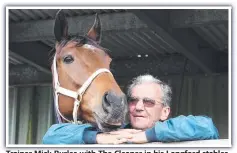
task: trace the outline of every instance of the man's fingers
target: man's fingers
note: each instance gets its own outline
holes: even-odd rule
[[[125,138],[120,138],[122,139],[118,139],[118,140],[113,143],[115,144],[121,144],[127,142],[127,139]]]
[[[133,135],[131,134],[125,134],[121,135],[117,135],[116,139],[119,140],[125,138],[125,139],[129,139],[133,138]]]
[[[132,139],[133,137],[133,135],[131,134],[128,134],[124,135],[118,135],[116,138],[116,142],[115,140],[114,144],[119,144],[124,143],[128,141],[128,139]]]
[[[132,129],[127,129],[127,131],[134,134],[140,132],[142,132],[142,130]]]
[[[116,135],[122,132],[120,131],[110,131],[112,132],[108,132],[108,134]]]
[[[129,129],[119,129],[121,130],[109,132],[109,134],[115,134],[113,135],[125,133],[130,133],[134,134],[142,131],[143,130]]]
[[[131,134],[126,134],[121,136],[124,136],[122,137],[129,139],[133,138],[133,135]]]

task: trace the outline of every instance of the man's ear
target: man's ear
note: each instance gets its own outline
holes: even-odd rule
[[[169,106],[165,106],[162,108],[160,120],[164,121],[168,119],[170,112],[170,107]]]

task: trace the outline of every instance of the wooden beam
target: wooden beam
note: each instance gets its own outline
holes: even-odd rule
[[[34,67],[26,64],[19,64],[21,65],[17,65],[9,67],[9,86],[29,85],[35,85],[50,84],[52,80],[51,75],[43,72],[37,68]]]
[[[51,66],[52,54],[53,56],[54,52],[53,48],[50,47],[46,45],[41,42],[22,42],[20,43],[9,43],[9,48],[10,50],[18,55],[19,55],[42,67],[46,69],[50,72]]]
[[[169,23],[162,23],[163,19],[159,20],[159,18],[155,15],[158,14],[169,14],[169,11],[159,10],[133,10],[133,13],[137,15],[137,17],[147,24],[148,27],[155,32],[174,48],[177,52],[181,53],[191,61],[195,63],[202,71],[208,74],[215,72],[215,67],[213,67],[214,63],[210,65],[210,60],[215,60],[207,53],[208,54],[203,53],[201,56],[196,42],[193,36],[190,36],[188,31],[182,31],[185,33],[179,32],[171,32],[168,27]],[[166,24],[166,27],[161,26]],[[185,40],[189,41],[187,42],[183,41]],[[190,44],[190,43],[194,45],[190,45]],[[205,56],[205,58],[202,57]]]
[[[140,57],[136,57],[124,59],[120,59],[116,58],[112,61],[111,66],[112,73],[113,73],[115,77],[119,79],[120,77],[125,78],[130,78],[143,74],[150,73],[148,74],[153,74],[157,76],[164,76],[178,74],[176,75],[181,74],[185,71],[185,74],[194,74],[201,73],[200,69],[196,66],[193,62],[189,61],[185,64],[186,59],[184,56],[180,55],[175,55],[165,56],[157,58],[153,56],[148,56],[147,58],[144,54]]]
[[[19,60],[19,61],[23,61],[22,62],[30,65],[43,72],[47,74],[51,74],[51,71],[50,70],[35,63],[30,60],[25,58],[25,57],[19,55],[10,50],[9,51],[9,56]]]
[[[172,10],[170,13],[170,23],[172,28],[181,28],[194,27],[198,27],[213,24],[228,23],[228,9],[186,9],[182,10],[176,9],[178,10]]]
[[[36,21],[32,21],[20,23],[13,23],[9,25],[9,41],[12,42],[21,42],[28,41],[45,40],[54,39],[53,28],[54,24],[54,20],[40,20]],[[102,32],[109,31],[131,30],[132,29],[147,28],[146,24],[142,23],[133,13],[114,13],[112,14],[103,14],[99,15],[101,21],[102,27]],[[93,24],[95,18],[94,14],[90,16],[84,16],[68,17],[69,31],[70,34],[78,34],[76,33],[83,34],[83,35],[88,32],[89,29]]]

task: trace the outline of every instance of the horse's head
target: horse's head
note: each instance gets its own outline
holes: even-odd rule
[[[52,67],[56,101],[57,112],[62,120],[69,121],[73,120],[75,121],[79,120],[93,124],[103,131],[107,131],[120,127],[123,121],[124,121],[127,108],[127,104],[125,95],[121,90],[110,71],[109,71],[111,59],[106,50],[99,45],[101,36],[101,25],[99,17],[97,15],[94,24],[85,36],[70,36],[68,33],[68,23],[63,12],[59,11],[56,16],[54,30],[55,37],[57,41],[55,47],[56,51]]]

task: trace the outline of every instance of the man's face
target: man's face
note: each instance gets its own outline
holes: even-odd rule
[[[133,88],[131,92],[131,96],[128,100],[129,110],[130,121],[133,128],[140,129],[145,129],[150,128],[155,125],[153,124],[156,122],[160,120],[166,120],[168,116],[170,111],[170,107],[165,107],[162,103],[162,94],[163,94],[159,85],[155,83],[142,83],[144,84],[137,85]]]

